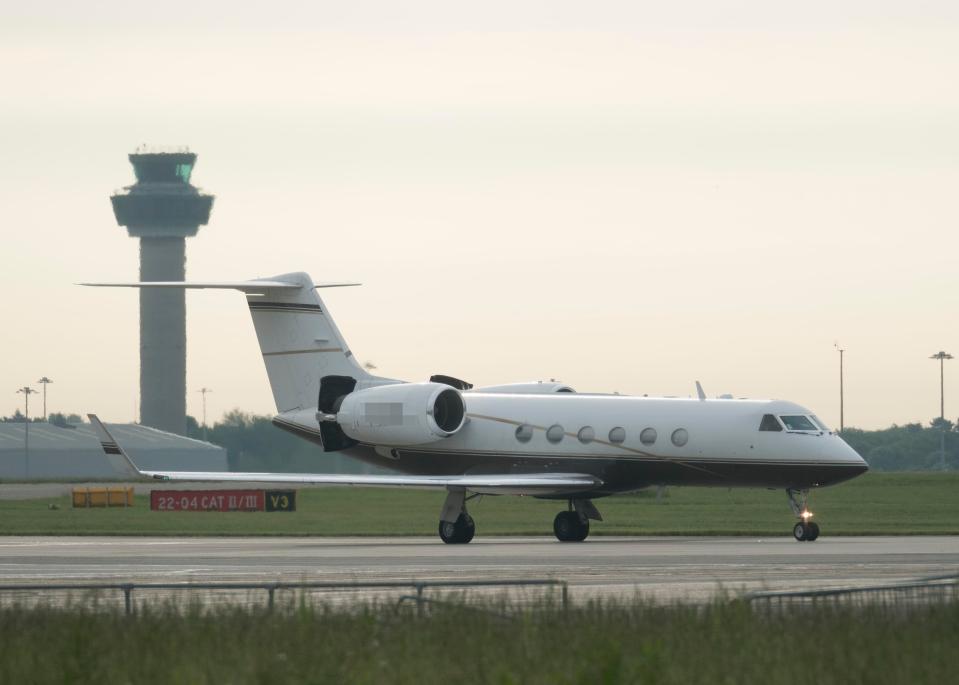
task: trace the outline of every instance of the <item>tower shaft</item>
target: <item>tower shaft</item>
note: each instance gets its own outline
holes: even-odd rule
[[[140,239],[140,281],[183,281],[185,277],[185,238],[195,236],[200,226],[207,224],[214,198],[189,183],[197,155],[186,150],[171,152],[139,150],[129,156],[137,181],[110,196],[117,223],[127,228],[128,236]],[[140,289],[140,419],[143,424],[173,433],[186,434],[186,366],[185,297],[182,289]]]
[[[184,434],[186,430],[186,359],[185,292],[180,289],[147,289],[140,289],[140,416],[143,424],[173,433]],[[181,237],[160,238],[154,237],[140,237],[140,281],[182,281],[185,277],[185,239]]]

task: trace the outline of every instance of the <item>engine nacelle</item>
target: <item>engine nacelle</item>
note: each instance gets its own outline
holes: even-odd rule
[[[491,386],[479,388],[475,388],[472,392],[499,394],[542,394],[565,393],[575,393],[575,390],[569,386],[555,381],[545,382],[530,382],[514,383],[495,386]]]
[[[343,397],[335,419],[346,435],[362,443],[392,446],[407,446],[429,443],[453,435],[463,427],[466,417],[466,406],[459,391],[447,385],[438,383],[405,383],[374,387],[353,392]]]

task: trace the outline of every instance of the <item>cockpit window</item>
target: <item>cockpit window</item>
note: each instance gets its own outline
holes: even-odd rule
[[[773,414],[767,414],[763,416],[759,429],[761,431],[778,432],[783,430],[782,426]]]
[[[816,415],[811,415],[810,417],[815,424],[824,432],[831,432],[827,425]]]
[[[801,415],[794,415],[790,416],[779,416],[788,431],[818,431],[820,430],[808,417]]]

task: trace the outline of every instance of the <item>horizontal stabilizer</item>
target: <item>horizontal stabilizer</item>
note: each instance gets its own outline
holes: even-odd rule
[[[244,281],[198,282],[175,281],[91,283],[80,283],[81,286],[98,287],[153,288],[184,289],[231,289],[249,293],[257,293],[269,290],[293,290],[302,288],[301,284],[272,280],[254,280]],[[358,283],[347,283],[324,283],[313,285],[314,288],[348,287],[362,285]]]

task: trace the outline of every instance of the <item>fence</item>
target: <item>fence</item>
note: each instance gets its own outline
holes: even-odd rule
[[[109,583],[67,584],[63,583],[0,585],[0,595],[12,592],[39,592],[44,593],[61,591],[106,592],[122,592],[125,612],[128,616],[134,612],[133,592],[138,590],[169,591],[266,591],[267,609],[274,610],[277,591],[302,590],[332,590],[347,591],[370,590],[394,590],[413,589],[416,595],[400,597],[400,601],[414,601],[419,609],[432,600],[424,596],[424,592],[429,589],[513,588],[518,587],[550,587],[559,589],[561,605],[564,609],[568,607],[568,585],[566,581],[551,579],[508,580],[424,581],[318,582],[237,582],[215,583]]]
[[[744,595],[743,599],[752,604],[763,604],[774,607],[813,605],[828,602],[840,603],[917,604],[959,599],[959,575],[950,574],[922,578],[910,581],[890,584],[814,590],[755,592]]]

